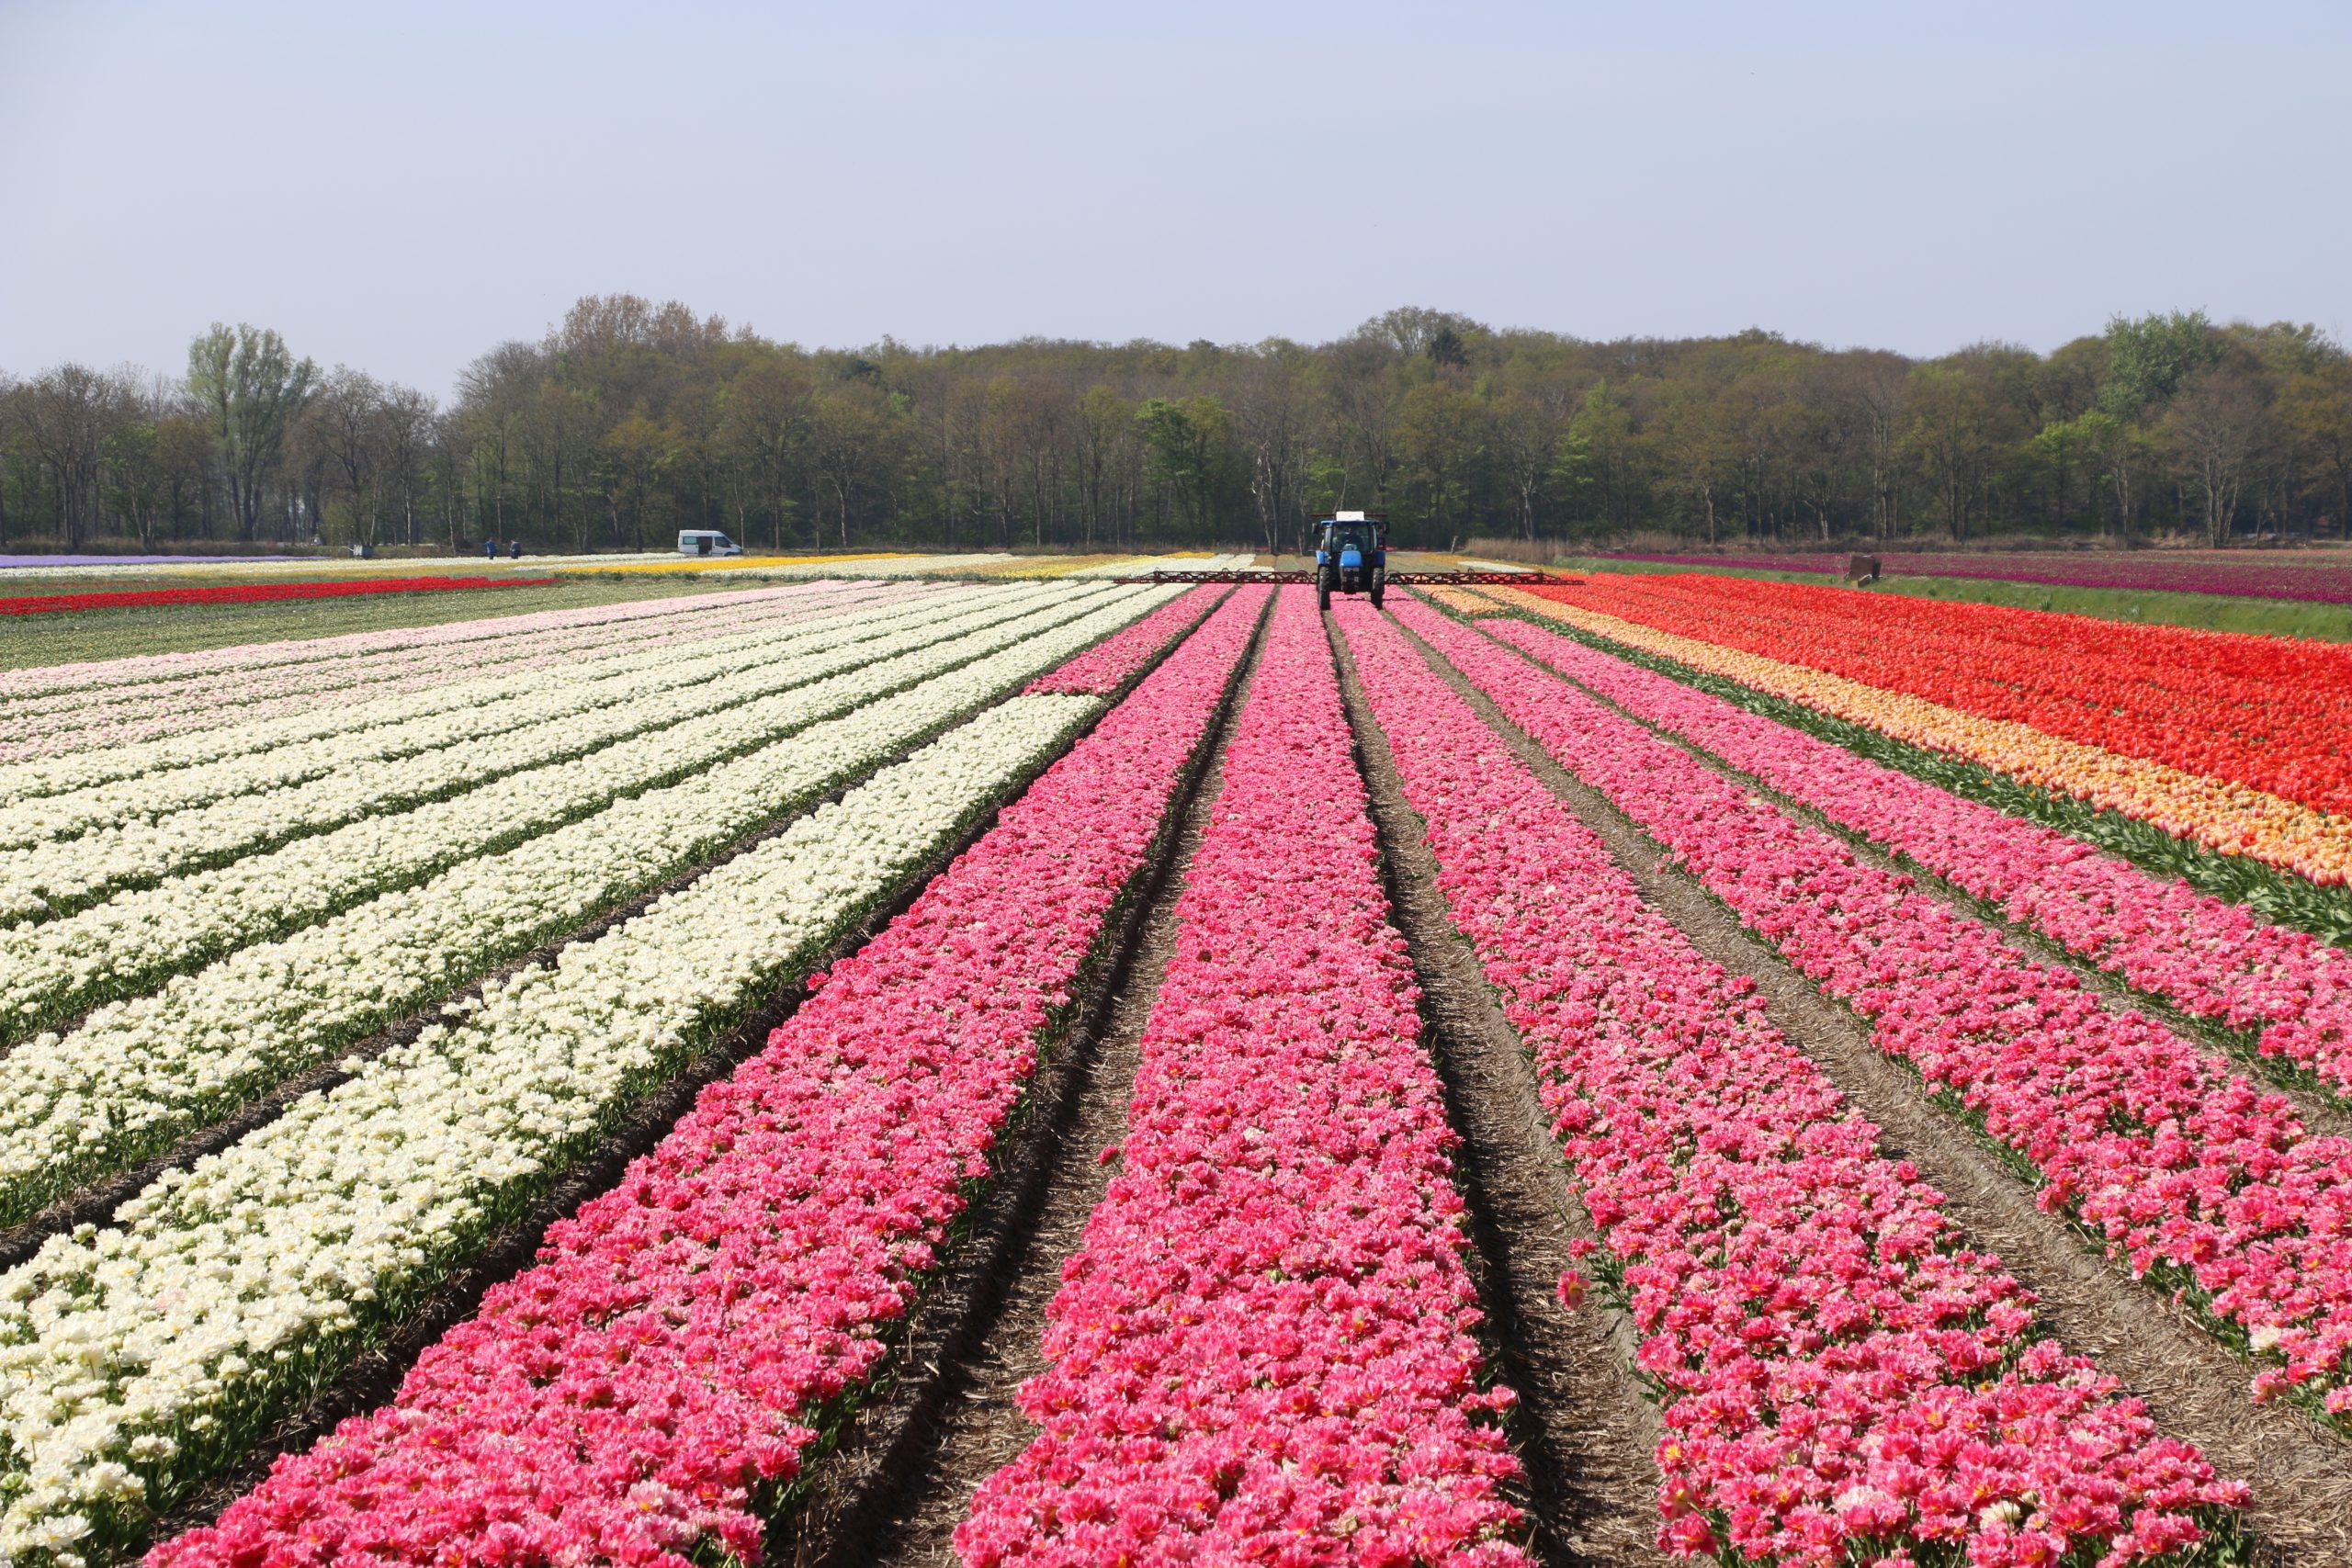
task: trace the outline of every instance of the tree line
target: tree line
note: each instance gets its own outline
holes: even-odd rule
[[[538,340],[503,343],[465,368],[450,403],[345,366],[322,372],[267,329],[216,324],[193,341],[182,376],[64,364],[22,378],[0,372],[0,543],[73,548],[284,543],[471,549],[487,537],[557,551],[659,547],[675,527],[718,527],[757,547],[1136,548],[1227,543],[1292,548],[1316,513],[1336,507],[1385,507],[1398,544],[1442,547],[1473,536],[1758,546],[2040,537],[2140,542],[2185,535],[2210,545],[2352,536],[2352,356],[2312,326],[2216,323],[2199,311],[2119,318],[2047,355],[1993,342],[1933,359],[1800,343],[1758,330],[1725,338],[1595,342],[1402,307],[1329,344],[1106,344],[1036,339],[978,347],[805,349],[672,303],[618,295],[584,298]]]

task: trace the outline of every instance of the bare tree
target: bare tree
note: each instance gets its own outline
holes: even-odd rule
[[[1304,527],[1304,493],[1317,411],[1303,352],[1292,344],[1269,343],[1238,372],[1233,391],[1235,418],[1249,466],[1249,484],[1265,549],[1275,552]]]
[[[741,474],[744,486],[768,516],[770,545],[780,548],[792,518],[791,487],[798,455],[809,434],[812,388],[805,373],[780,356],[765,356],[737,376],[722,394],[718,440]]]
[[[1363,332],[1329,349],[1329,404],[1340,438],[1340,470],[1336,502],[1340,505],[1376,503],[1383,500],[1394,467],[1396,424],[1404,392],[1394,373],[1397,351],[1392,340]]]
[[[129,389],[115,377],[70,363],[44,372],[24,386],[13,400],[20,422],[49,474],[54,491],[62,538],[69,548],[79,548],[96,530],[100,520],[102,468],[110,434],[122,417]]]
[[[339,365],[322,380],[300,423],[300,439],[325,457],[331,485],[346,499],[352,542],[371,548],[378,544],[381,518],[382,426],[386,400],[385,388],[368,374]]]
[[[1077,401],[1074,421],[1083,547],[1091,550],[1098,535],[1115,546],[1119,541],[1114,501],[1123,491],[1122,480],[1132,472],[1136,459],[1133,403],[1106,384],[1098,383],[1089,388]]]
[[[2200,499],[2206,543],[2217,548],[2228,544],[2247,471],[2273,434],[2270,403],[2250,376],[2234,365],[2223,364],[2192,373],[2184,379],[2160,426],[2165,443]]]

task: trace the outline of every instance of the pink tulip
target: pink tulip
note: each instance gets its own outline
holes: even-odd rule
[[[2143,1408],[2088,1362],[2036,1336],[2030,1294],[1954,1229],[1914,1168],[1878,1151],[1877,1132],[1768,1020],[1753,986],[1704,959],[1637,891],[1603,846],[1434,672],[1385,617],[1353,603],[1338,611],[1413,808],[1423,818],[1448,906],[1529,1050],[1573,1179],[1601,1239],[1577,1251],[1628,1311],[1641,1338],[1635,1364],[1661,1398],[1668,1435],[1658,1447],[1662,1550],[1827,1568],[1963,1543],[1970,1562],[2082,1549],[2117,1564],[2154,1559],[2203,1540],[2245,1495],[2186,1445],[2158,1436]],[[1412,604],[1399,615],[1493,694],[1559,686],[1492,643]]]
[[[2030,958],[1984,924],[1916,889],[1911,876],[1863,865],[1840,840],[1799,821],[1672,745],[1475,631],[1415,604],[1399,613],[1567,769],[1606,795],[1743,921],[1822,988],[1870,1021],[1879,1048],[1915,1067],[1929,1089],[2041,1174],[2043,1206],[2066,1214],[2134,1272],[2171,1291],[2235,1337],[2314,1408],[2352,1376],[2352,1139],[2312,1135],[2285,1097],[2267,1092],[2143,1014],[2111,1010],[2069,970]]]
[[[1175,949],[1146,1032],[1119,1166],[1051,1304],[1043,1345],[1051,1365],[1018,1396],[1042,1434],[981,1487],[956,1541],[968,1568],[1260,1562],[1306,1564],[1523,1564],[1515,1511],[1498,1492],[1518,1468],[1496,1425],[1510,1393],[1483,1385],[1442,1092],[1419,1042],[1418,993],[1401,938],[1387,921],[1372,827],[1328,648],[1311,598],[1294,589],[1279,601],[1255,686],[1232,735],[1211,827],[1186,873]]]

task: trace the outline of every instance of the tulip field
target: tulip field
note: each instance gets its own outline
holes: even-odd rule
[[[1470,1568],[1600,1562],[1923,1568],[2352,1563],[2352,660],[2335,646],[1713,575],[1657,573],[1335,597],[1247,577],[1187,587],[1103,570],[751,575],[727,590],[0,671],[0,1568],[802,1563]]]

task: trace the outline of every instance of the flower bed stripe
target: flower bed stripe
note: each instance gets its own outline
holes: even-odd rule
[[[503,961],[554,937],[852,780],[1009,690],[1056,655],[1107,628],[1111,616],[1054,631],[664,787],[623,801],[500,854],[464,862],[420,886],[393,892],[280,941],[245,948],[153,994],[99,1008],[75,1031],[21,1044],[0,1077],[0,1224],[17,1223],[91,1179],[126,1168]]]
[[[1834,836],[1804,825],[1510,649],[1417,604],[1398,613],[1572,773],[1603,792],[1743,921],[1823,989],[1871,1022],[1878,1048],[1916,1068],[1946,1106],[1960,1111],[2040,1184],[2043,1207],[2070,1216],[2134,1273],[2181,1293],[2216,1331],[2256,1358],[2256,1398],[2292,1388],[2337,1414],[2352,1410],[2352,1141],[2311,1135],[2286,1099],[2257,1089],[2142,1014],[2109,1012],[2072,972],[2026,958],[1980,922],[1913,888],[1911,877],[1862,866]]]
[[[0,802],[19,824],[10,841],[26,841],[26,823],[36,838],[111,820],[102,810],[42,824],[40,813],[69,813],[75,798],[121,801],[117,817],[144,805],[144,815],[185,807],[241,786],[268,787],[274,765],[292,783],[345,758],[365,759],[375,750],[397,753],[417,734],[416,749],[432,744],[436,719],[443,734],[459,733],[476,712],[526,713],[561,689],[599,686],[607,679],[661,671],[682,658],[665,640],[574,661],[550,678],[534,679],[520,690],[475,679],[457,687],[368,695],[363,687],[329,712],[247,719],[238,708],[223,709],[212,728],[129,744],[0,765]],[[682,657],[692,660],[783,638],[837,636],[843,626],[933,618],[949,612],[935,603],[855,604],[809,619],[761,607],[755,620],[691,645]],[[529,644],[500,640],[501,660],[520,663]],[[974,595],[959,602],[967,612],[987,602]],[[116,795],[89,796],[87,792],[112,784]],[[154,792],[144,803],[136,792]]]
[[[82,728],[151,716],[179,716],[187,710],[247,711],[254,704],[289,699],[325,703],[335,690],[365,691],[373,683],[419,673],[475,674],[526,649],[578,648],[604,651],[646,637],[695,638],[702,626],[742,626],[759,624],[767,616],[856,600],[859,587],[829,583],[794,598],[741,603],[712,610],[702,609],[699,596],[685,595],[657,602],[675,607],[673,614],[656,618],[569,624],[550,613],[494,619],[528,622],[524,629],[501,637],[417,647],[391,647],[279,666],[132,677],[111,683],[0,696],[0,738],[20,741],[37,723]]]
[[[721,647],[687,655],[654,653],[611,678],[549,681],[544,687],[400,723],[0,807],[0,919],[48,919],[125,886],[144,886],[345,825],[448,797],[518,772],[587,755],[626,739],[820,681],[902,649],[940,642],[1022,613],[1017,604],[967,602],[961,606],[888,606],[809,628],[789,626],[720,640]]]
[[[64,919],[17,929],[0,957],[0,997],[13,1011],[0,1032],[18,1037],[81,1008],[143,992],[172,973],[317,921],[379,895],[561,826],[623,795],[672,783],[823,719],[846,713],[1069,621],[1089,623],[1100,636],[1159,601],[1167,591],[1144,590],[1139,596],[1073,597],[1023,617],[620,742],[595,754],[594,766],[570,761],[518,773],[472,791],[396,816],[365,819],[268,853],[125,893]]]
[[[184,604],[242,604],[398,593],[454,592],[492,588],[548,585],[559,581],[551,577],[419,577],[409,578],[237,585],[140,591],[108,591],[66,594],[0,597],[0,615],[19,615],[121,607],[142,607]]]
[[[2352,757],[2335,740],[2352,730],[2352,648],[2291,638],[2208,631],[1971,603],[1930,601],[1805,584],[1701,575],[1601,576],[1582,586],[1530,590],[1544,596],[1927,700],[1976,716],[2018,723],[2063,739],[2265,792],[2330,814],[2352,814]]]
[[[838,965],[759,1056],[702,1094],[695,1110],[608,1194],[551,1230],[538,1266],[488,1293],[481,1311],[420,1359],[394,1404],[277,1466],[269,1480],[217,1521],[157,1551],[153,1568],[320,1568],[353,1559],[453,1567],[506,1558],[649,1562],[712,1540],[748,1559],[760,1545],[762,1504],[796,1474],[811,1442],[876,1371],[1034,1071],[1142,873],[1260,622],[1268,591],[1245,589],[1200,627],[873,942]]]
[[[2101,553],[2080,551],[1956,553],[1902,551],[1882,557],[1888,575],[1923,576],[2352,604],[2352,561],[2337,551],[2226,551]],[[1802,554],[1742,557],[1705,555],[1653,555],[1610,552],[1604,558],[1656,563],[1838,575],[1849,558],[1842,555]]]
[[[1225,758],[1223,788],[1178,905],[1179,939],[1146,1032],[1122,1162],[1048,1312],[1047,1371],[1023,1387],[1020,1403],[1045,1433],[980,1488],[956,1542],[968,1566],[1144,1562],[1504,1564],[1528,1561],[1508,1539],[1519,1517],[1497,1488],[1518,1469],[1493,1420],[1510,1396],[1480,1389],[1473,1303],[1439,1084],[1419,1044],[1418,993],[1402,940],[1386,922],[1372,829],[1330,659],[1311,597],[1283,591],[1259,673]]]
[[[252,671],[531,634],[560,627],[578,627],[695,613],[788,594],[816,592],[837,585],[820,581],[602,605],[495,615],[467,621],[198,650],[141,655],[0,671],[0,702],[73,690],[106,691],[147,682],[166,682],[234,671]]]
[[[353,711],[394,696],[422,704],[424,693],[438,690],[455,706],[453,686],[476,685],[473,700],[512,693],[516,684],[607,666],[664,648],[705,649],[718,638],[938,592],[938,587],[831,587],[794,601],[744,604],[698,615],[541,631],[511,637],[329,660],[263,672],[237,672],[21,698],[0,706],[0,793],[22,794],[17,764],[78,752],[126,750],[139,744],[222,729],[297,739],[365,726],[371,714]],[[262,721],[277,721],[267,731],[245,728]]]
[[[2177,879],[2230,903],[2243,903],[2268,919],[2340,945],[2352,944],[2352,886],[2325,886],[2249,856],[2228,854],[2136,817],[2019,779],[1964,757],[1942,754],[1828,711],[1576,625],[1563,618],[1463,590],[1440,589],[1422,596],[1465,618],[1521,617],[1559,631],[1586,645],[1962,796],[2071,836],[2133,863],[2161,879]]]
[[[1499,588],[1491,594],[1498,601],[1813,707],[1937,753],[1951,756],[2139,819],[2225,854],[2247,856],[2331,887],[2352,882],[2352,822],[2261,792],[2051,736],[2025,725],[1977,716],[1921,699],[1574,606],[1538,598],[1530,591]]]
[[[546,723],[684,688],[686,696],[745,688],[780,658],[834,649],[905,628],[940,624],[989,607],[1008,617],[1018,606],[970,593],[953,604],[863,606],[815,619],[779,616],[681,648],[661,638],[650,648],[580,660],[514,685],[470,681],[462,688],[349,697],[339,719],[305,714],[294,724],[223,722],[208,732],[0,770],[0,845],[17,846],[68,837],[111,825],[145,822],[227,799],[311,783],[342,769],[419,757],[467,742],[493,741]]]
[[[1058,669],[1038,678],[1023,690],[1030,694],[1061,692],[1078,694],[1107,694],[1121,688],[1137,670],[1144,668],[1209,614],[1225,596],[1226,588],[1204,583]]]
[[[1338,610],[1411,807],[1424,818],[1450,910],[1535,1059],[1543,1097],[1581,1197],[1604,1238],[1597,1264],[1644,1336],[1635,1362],[1664,1404],[1660,1546],[1690,1556],[1730,1549],[1750,1562],[1827,1564],[1964,1548],[1971,1562],[2028,1562],[2112,1548],[2114,1563],[2154,1559],[2203,1539],[2243,1497],[2188,1446],[2158,1436],[2139,1401],[2035,1329],[2030,1294],[1945,1220],[1940,1195],[1877,1148],[1878,1132],[1769,1021],[1749,980],[1730,978],[1645,904],[1596,835],[1576,819],[1385,618],[1351,601]]]
[[[0,1551],[18,1562],[47,1546],[135,1540],[148,1499],[165,1499],[223,1463],[348,1360],[594,1144],[632,1100],[672,1074],[774,987],[795,977],[1006,791],[1048,759],[1100,705],[1090,698],[1016,695],[605,934],[491,987],[464,1018],[368,1063],[334,1091],[309,1097],[225,1151],[161,1178],[95,1236],[59,1236],[0,1280]]]
[[[2317,1075],[2335,1093],[2352,1093],[2352,955],[2301,932],[2261,922],[2245,908],[2096,852],[2076,839],[1973,802],[1525,621],[1496,620],[1486,628],[1642,719],[1689,741],[1893,854],[2000,908],[2005,915],[2187,1014],[2249,1035],[2248,1050]]]

